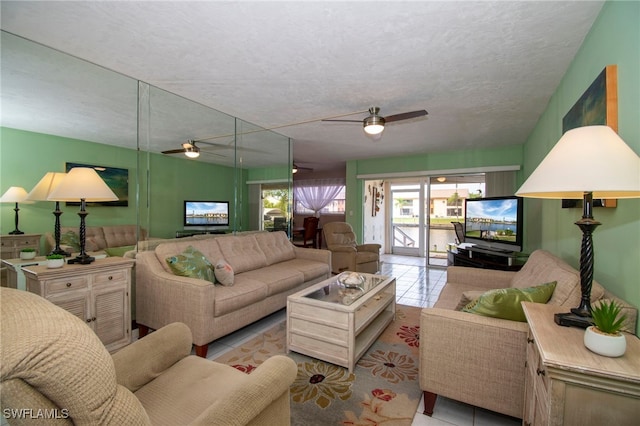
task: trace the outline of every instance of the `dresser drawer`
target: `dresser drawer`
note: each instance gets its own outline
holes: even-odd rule
[[[120,270],[105,272],[95,273],[93,277],[93,282],[97,284],[102,284],[114,282],[119,282],[126,281],[130,271],[121,269]]]
[[[80,276],[76,277],[63,278],[48,280],[44,282],[44,296],[45,298],[49,296],[69,291],[83,289],[88,289],[89,285],[89,279],[86,277]]]

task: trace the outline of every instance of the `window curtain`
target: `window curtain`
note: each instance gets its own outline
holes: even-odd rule
[[[505,171],[503,172],[489,172],[485,174],[485,197],[508,196],[513,195],[516,190],[516,175],[515,171]]]
[[[319,216],[319,212],[330,203],[331,203],[344,187],[345,183],[344,179],[323,179],[319,180],[304,180],[294,181],[294,198],[299,201],[304,208],[314,211],[314,216]]]

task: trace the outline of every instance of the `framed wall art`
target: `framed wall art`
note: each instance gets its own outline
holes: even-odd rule
[[[124,207],[128,206],[128,169],[76,163],[67,162],[65,166],[66,173],[75,167],[82,167],[93,168],[115,194],[118,198],[118,201],[98,202],[86,202],[87,206],[120,206]],[[71,206],[79,206],[80,202],[67,202],[66,205]]]
[[[617,74],[617,65],[608,65],[603,70],[562,119],[562,133],[575,128],[590,125],[607,125],[617,132],[618,128]],[[594,207],[616,207],[618,202],[614,199],[594,199]],[[582,202],[581,200],[562,200],[562,208],[580,207]]]

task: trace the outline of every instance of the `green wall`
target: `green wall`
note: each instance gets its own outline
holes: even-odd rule
[[[485,149],[474,149],[415,155],[404,157],[390,157],[351,161],[347,162],[346,177],[346,221],[351,224],[360,242],[362,242],[362,235],[364,212],[363,198],[364,184],[363,180],[356,179],[358,175],[367,175],[414,172],[419,173],[434,171],[468,169],[483,167],[515,166],[522,165],[522,145],[512,145],[511,146]]]
[[[640,152],[640,2],[607,2],[546,108],[524,147],[524,176],[528,176],[562,136],[562,118],[595,78],[607,65],[616,64],[618,68],[618,133],[636,153]],[[617,295],[635,305],[640,307],[640,199],[618,200],[617,208],[595,208],[594,218],[603,224],[594,232],[595,264],[595,279]],[[543,248],[563,258],[576,268],[579,264],[581,232],[573,223],[581,217],[582,211],[578,209],[562,209],[559,200],[545,200],[527,199],[525,204],[526,214],[525,244],[528,249]],[[638,179],[637,175],[628,179]]]
[[[355,177],[360,174],[367,174],[438,170],[519,164],[523,167],[517,176],[518,183],[522,184],[562,135],[562,118],[606,65],[618,64],[618,133],[636,153],[640,152],[640,2],[611,2],[606,3],[534,129],[524,145],[520,146],[482,150],[470,150],[390,158],[351,161],[347,162],[347,221],[351,223],[361,241],[363,222],[363,183]],[[595,260],[595,279],[617,295],[640,308],[640,199],[618,200],[618,208],[596,208],[593,216],[603,224],[594,232]],[[526,199],[525,204],[525,252],[543,248],[559,256],[578,269],[582,233],[574,223],[583,213],[578,209],[562,209],[560,200]],[[640,335],[640,323],[635,333]]]
[[[87,226],[102,224],[127,224],[136,223],[135,178],[137,173],[136,151],[78,140],[6,128],[0,128],[1,143],[0,148],[0,190],[3,194],[10,186],[20,186],[29,192],[47,172],[65,172],[65,162],[81,163],[129,169],[129,207],[92,207],[88,208]],[[41,233],[53,231],[54,219],[52,212],[54,208],[54,202],[38,202],[31,204],[19,203],[20,230],[26,233]],[[4,202],[0,207],[0,235],[6,234],[14,229],[14,204]],[[64,213],[61,217],[61,226],[79,226],[79,220],[77,213],[80,207],[72,206],[67,207],[62,202],[61,209]]]
[[[213,199],[230,201],[230,215],[234,217],[235,179],[244,183],[246,172],[242,172],[236,177],[234,168],[221,166],[157,154],[143,154],[138,158],[137,151],[129,149],[79,140],[7,128],[0,128],[0,193],[4,193],[10,186],[21,186],[29,192],[47,171],[65,171],[65,162],[71,162],[125,168],[129,170],[129,207],[88,207],[87,226],[127,224],[140,223],[153,237],[170,238],[175,236],[175,231],[182,229],[182,200],[187,199]],[[54,202],[38,202],[33,204],[20,203],[20,230],[26,233],[44,233],[53,231],[54,219],[52,213]],[[2,203],[0,207],[0,236],[14,230],[14,204]],[[62,204],[61,226],[79,226],[79,219],[77,215],[78,207],[68,207]],[[142,170],[140,177],[140,192],[137,191],[138,170]],[[136,206],[138,199],[141,207],[139,213]],[[150,182],[146,181],[148,167]]]

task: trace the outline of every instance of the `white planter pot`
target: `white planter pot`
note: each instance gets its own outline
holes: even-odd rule
[[[27,260],[28,260],[32,259],[36,257],[36,253],[35,251],[27,252],[22,252],[21,250],[20,255],[20,259]]]
[[[65,262],[65,259],[48,259],[47,262],[47,267],[50,268],[59,268],[63,266]]]
[[[624,335],[620,333],[617,335],[610,335],[594,330],[595,326],[590,326],[585,330],[584,339],[584,344],[588,349],[597,354],[609,357],[618,357],[623,355],[626,350],[626,339]]]

